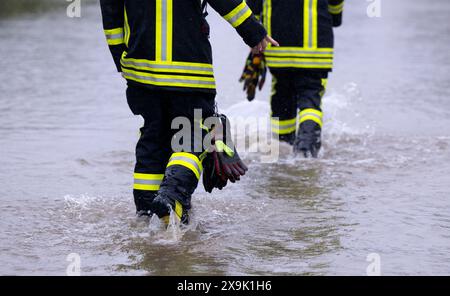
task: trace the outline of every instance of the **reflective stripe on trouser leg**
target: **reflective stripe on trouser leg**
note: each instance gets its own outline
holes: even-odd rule
[[[133,189],[139,190],[152,191],[158,191],[164,177],[164,174],[150,174],[138,173],[134,173],[134,182]]]
[[[323,118],[323,114],[321,111],[314,109],[310,108],[302,110],[299,114],[299,120],[300,124],[308,120],[314,121],[315,122],[322,128],[323,123],[322,118]]]
[[[296,132],[297,120],[296,118],[285,120],[279,120],[279,118],[272,118],[271,121],[271,128],[273,133],[277,135],[284,135],[292,133]]]
[[[199,180],[202,173],[203,169],[203,168],[202,164],[199,158],[195,155],[190,153],[182,152],[175,152],[177,153],[173,153],[169,160],[167,167],[169,167],[175,165],[179,165],[184,167],[192,171]]]

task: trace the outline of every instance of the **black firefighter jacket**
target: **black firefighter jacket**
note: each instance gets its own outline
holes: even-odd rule
[[[104,30],[108,44],[119,72],[123,72],[124,77],[129,81],[149,87],[154,87],[175,90],[197,90],[215,93],[215,81],[213,72],[211,47],[209,41],[209,28],[205,18],[201,0],[100,0]],[[206,2],[234,27],[248,45],[252,47],[258,44],[265,36],[266,32],[262,25],[258,22],[244,0],[207,0]]]
[[[268,66],[272,69],[276,68],[299,69],[318,69],[324,71],[331,71],[333,66],[334,43],[333,27],[341,26],[344,0],[247,0],[248,4],[256,15],[260,16],[268,34],[280,43],[280,47],[275,47],[269,46],[265,53]]]

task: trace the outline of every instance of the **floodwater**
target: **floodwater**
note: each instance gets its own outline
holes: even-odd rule
[[[193,224],[186,229],[160,230],[156,222],[139,221],[135,218],[131,192],[134,149],[141,120],[131,115],[124,97],[125,83],[115,71],[102,32],[99,9],[96,5],[83,5],[81,19],[66,18],[64,8],[41,14],[29,14],[0,21],[0,167],[0,275],[66,275],[68,254],[75,253],[80,256],[82,275],[126,274],[131,275],[365,275],[370,258],[380,258],[381,275],[450,275],[450,36],[450,2],[446,0],[420,1],[399,0],[382,2],[382,18],[370,18],[366,16],[367,1],[349,0],[346,4],[344,26],[336,31],[336,68],[330,78],[329,90],[324,100],[325,119],[324,148],[319,160],[296,159],[285,146],[280,146],[280,162],[264,163],[251,153],[245,156],[251,170],[242,182],[208,196],[200,186],[193,199]],[[219,94],[219,107],[231,116],[247,116],[268,117],[269,84],[255,102],[247,103],[237,81],[247,53],[246,48],[225,21],[210,12]]]

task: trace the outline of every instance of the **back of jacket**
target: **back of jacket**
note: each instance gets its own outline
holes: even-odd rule
[[[250,6],[255,13],[261,15],[263,24],[270,35],[280,43],[280,47],[271,47],[270,44],[266,52],[267,65],[272,68],[295,68],[314,69],[331,71],[333,64],[334,47],[333,26],[339,26],[341,23],[344,0],[247,0]]]
[[[209,41],[209,28],[203,13],[202,2],[198,0],[101,0],[101,4],[105,34],[118,70],[122,72],[127,80],[149,87],[165,88],[175,90],[195,90],[215,92],[215,83],[213,71],[211,47]],[[207,2],[225,18],[238,32],[247,44],[254,46],[263,39],[266,33],[263,27],[258,23],[244,0],[208,0]]]

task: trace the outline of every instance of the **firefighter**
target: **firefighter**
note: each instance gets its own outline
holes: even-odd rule
[[[172,120],[180,117],[188,119],[192,127],[192,138],[199,136],[195,131],[195,125],[199,125],[204,119],[215,115],[215,82],[213,72],[211,47],[209,41],[209,26],[205,19],[207,3],[232,25],[248,45],[258,51],[264,50],[268,42],[273,42],[262,25],[257,21],[244,0],[149,0],[100,0],[105,35],[117,69],[127,81],[127,101],[132,112],[143,117],[144,122],[136,148],[136,163],[134,173],[133,193],[138,216],[151,216],[154,212],[161,218],[167,218],[171,209],[175,212],[177,217],[184,223],[188,223],[188,211],[191,206],[191,197],[198,184],[203,168],[204,150],[194,147],[195,141],[187,144],[190,149],[172,150],[172,142],[175,132],[171,127]],[[237,153],[232,153],[226,160],[236,174],[242,175],[246,169],[238,158]],[[211,180],[212,187],[220,188],[224,186],[224,181]],[[198,110],[201,114],[201,118],[195,118]],[[236,181],[240,176],[233,176],[231,180]],[[200,137],[205,137],[205,133],[201,133]]]
[[[271,121],[273,134],[281,140],[293,145],[295,153],[300,153],[307,157],[317,157],[321,144],[321,134],[323,123],[323,115],[321,107],[322,99],[326,89],[328,74],[333,69],[333,27],[341,26],[344,0],[247,0],[248,4],[256,15],[260,16],[268,34],[280,43],[280,47],[274,47],[269,45],[263,56],[259,54],[251,54],[248,59],[241,79],[245,84],[249,100],[253,100],[256,87],[262,88],[265,78],[265,64],[269,67],[273,77],[271,103],[272,117]]]

